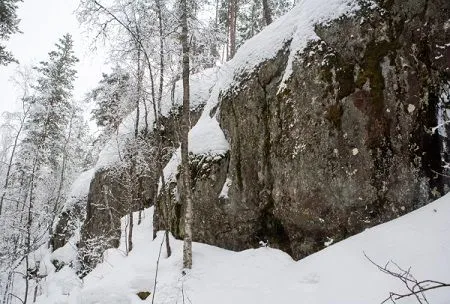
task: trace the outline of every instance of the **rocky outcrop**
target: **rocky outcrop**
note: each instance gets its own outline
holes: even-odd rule
[[[380,0],[377,6],[360,0],[361,10],[314,28],[318,39],[312,40],[297,54],[291,40],[287,41],[274,57],[259,64],[252,69],[234,75],[233,86],[222,88],[217,105],[208,108],[206,115],[215,115],[229,143],[229,152],[191,154],[191,172],[194,200],[194,240],[234,250],[240,250],[267,244],[286,251],[296,260],[372,226],[388,221],[417,208],[448,192],[449,174],[445,166],[449,161],[448,148],[450,84],[450,4],[447,0]],[[168,228],[176,237],[183,238],[183,222],[182,187],[177,174],[155,201],[158,189],[158,168],[152,148],[155,141],[151,132],[143,134],[146,149],[141,148],[146,172],[138,181],[128,179],[128,167],[116,165],[96,171],[91,183],[86,206],[86,219],[81,230],[80,253],[86,270],[95,265],[105,249],[119,244],[121,217],[155,203],[154,231]],[[177,119],[179,112],[169,112],[164,119],[164,147],[169,157],[177,145]],[[55,234],[54,247],[61,247],[71,234],[65,227],[70,217],[69,213],[62,216]],[[204,87],[200,76],[197,80],[195,92],[200,92],[197,99],[206,102],[212,84]],[[192,111],[192,124],[200,117],[201,106]],[[136,190],[130,197],[130,182]]]
[[[64,246],[74,235],[79,229],[86,216],[86,201],[83,199],[81,199],[69,209],[62,212],[59,217],[52,236],[50,242],[53,250],[56,250]]]
[[[146,134],[142,133],[139,142],[139,161],[135,166],[139,173],[134,175],[131,171],[131,161],[124,160],[109,167],[97,170],[91,182],[86,204],[86,216],[81,231],[81,237],[79,245],[80,262],[82,266],[81,273],[84,274],[102,260],[102,254],[106,249],[119,246],[121,233],[121,218],[131,213],[153,205],[157,193],[159,176],[155,148],[155,137],[151,131]],[[161,133],[163,151],[165,155],[162,160],[166,163],[176,147],[179,125],[180,109],[174,108],[167,116],[161,118],[164,129]],[[202,106],[191,109],[191,118],[194,124],[198,119],[202,110]],[[65,224],[60,221],[61,226]]]
[[[298,259],[370,227],[397,217],[421,206],[447,192],[449,180],[444,165],[448,158],[447,125],[432,129],[447,120],[450,76],[450,3],[446,0],[391,0],[378,2],[378,7],[361,4],[363,8],[353,15],[341,18],[326,25],[316,25],[315,32],[321,38],[310,42],[293,63],[293,71],[284,88],[280,89],[290,50],[289,43],[272,59],[262,63],[251,74],[241,75],[239,87],[221,93],[219,122],[231,146],[228,154],[199,163],[202,156],[192,157],[197,160],[192,163],[195,210],[194,240],[236,250],[258,246],[261,241],[285,251]],[[173,198],[174,214],[170,229],[176,236],[182,237],[182,206]],[[164,222],[155,221],[157,229],[164,229]]]

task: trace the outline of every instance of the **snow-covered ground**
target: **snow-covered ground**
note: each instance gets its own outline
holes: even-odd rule
[[[450,194],[422,208],[400,218],[367,230],[357,235],[333,245],[300,261],[294,261],[286,254],[278,250],[266,247],[234,252],[199,243],[193,243],[194,268],[183,277],[182,273],[182,241],[171,238],[173,256],[166,258],[164,244],[161,255],[154,303],[184,303],[196,304],[225,303],[272,303],[344,304],[379,303],[392,291],[400,293],[407,291],[398,280],[382,273],[364,257],[364,252],[374,261],[384,266],[390,260],[405,268],[411,267],[411,272],[418,280],[431,279],[450,282]],[[153,293],[157,261],[163,238],[163,232],[158,233],[158,237],[152,241],[152,208],[145,210],[145,218],[141,225],[135,227],[134,250],[126,257],[123,248],[107,250],[104,262],[100,264],[82,281],[76,278],[72,270],[67,266],[57,273],[50,274],[43,284],[43,295],[38,298],[38,303],[105,304],[150,303],[152,295],[143,302],[136,294],[144,290]],[[442,288],[426,293],[430,304],[450,304],[450,288]],[[417,303],[413,296],[397,303]]]
[[[67,266],[56,272],[49,259],[55,258],[67,262],[76,254],[71,243],[42,259],[45,263],[47,277],[42,280],[37,303],[106,304],[151,303],[154,296],[154,303],[190,303],[194,304],[211,303],[272,303],[341,304],[381,303],[391,292],[403,293],[408,292],[400,281],[382,273],[365,257],[364,253],[377,263],[384,266],[390,259],[405,269],[411,268],[411,272],[418,280],[431,279],[450,283],[450,194],[403,217],[367,230],[342,242],[333,244],[333,240],[329,240],[330,246],[324,250],[299,261],[294,261],[286,254],[278,250],[265,247],[234,252],[203,244],[194,243],[193,248],[194,267],[186,275],[182,275],[182,242],[171,238],[173,255],[166,259],[162,232],[152,241],[152,209],[145,210],[143,223],[135,226],[133,251],[126,257],[124,247],[105,251],[104,261],[82,280],[78,279],[73,269]],[[202,154],[207,153],[220,154],[228,149],[228,144],[215,117],[221,110],[217,108],[220,93],[234,86],[235,77],[241,73],[252,69],[264,60],[271,58],[289,41],[290,58],[283,81],[289,79],[292,63],[309,41],[317,38],[314,32],[314,24],[354,13],[359,7],[356,0],[302,0],[294,10],[272,24],[241,47],[234,58],[209,75],[200,75],[196,82],[200,93],[192,98],[197,102],[206,103],[205,109],[199,121],[190,133],[191,152]],[[130,114],[121,126],[117,135],[111,139],[101,153],[94,170],[114,164],[123,145],[132,130],[134,114]],[[430,304],[450,303],[450,287],[432,291],[426,294]],[[92,176],[92,170],[80,178],[80,187],[74,187],[73,193],[85,193],[85,186]],[[168,179],[176,171],[178,160],[176,152],[164,171]],[[151,296],[144,301],[137,296],[137,292],[151,292]],[[160,247],[162,251],[155,287],[155,276]],[[410,297],[398,303],[417,303],[416,298]]]

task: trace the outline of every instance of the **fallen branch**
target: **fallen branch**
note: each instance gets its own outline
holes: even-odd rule
[[[445,287],[450,287],[450,284],[445,283],[433,280],[426,280],[418,281],[411,273],[411,266],[406,270],[401,268],[399,265],[392,261],[387,262],[385,266],[381,266],[375,262],[371,259],[364,253],[364,255],[374,266],[378,268],[381,272],[396,278],[403,282],[403,283],[408,290],[408,292],[404,293],[389,292],[389,296],[385,300],[380,303],[382,304],[391,301],[392,303],[396,303],[396,301],[405,298],[414,296],[418,303],[425,304],[429,304],[424,292]],[[391,265],[393,265],[398,269],[392,270]]]

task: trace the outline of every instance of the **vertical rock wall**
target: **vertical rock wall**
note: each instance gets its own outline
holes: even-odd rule
[[[372,226],[388,221],[417,208],[447,192],[449,181],[443,160],[448,160],[446,124],[437,130],[432,128],[447,120],[448,86],[450,74],[450,2],[443,0],[380,1],[377,8],[366,6],[354,16],[341,18],[325,26],[316,26],[315,30],[320,39],[310,42],[294,63],[292,74],[283,91],[279,89],[289,53],[289,44],[273,59],[263,63],[250,75],[241,75],[241,85],[221,94],[220,121],[231,147],[230,154],[211,164],[213,169],[207,175],[193,176],[195,203],[194,240],[238,250],[256,246],[262,241],[284,250],[298,259]],[[174,234],[182,238],[182,222],[178,215],[171,225]],[[220,193],[228,177],[230,186],[226,198]]]

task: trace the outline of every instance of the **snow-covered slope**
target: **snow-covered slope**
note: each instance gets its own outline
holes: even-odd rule
[[[181,275],[182,262],[182,241],[171,239],[173,255],[167,259],[163,245],[159,266],[155,297],[155,303],[183,303],[183,294],[186,303],[204,304],[217,303],[273,303],[344,304],[379,303],[388,296],[389,291],[406,292],[404,286],[397,280],[380,272],[364,256],[364,252],[376,262],[383,265],[390,260],[405,268],[411,267],[411,273],[418,279],[431,279],[450,282],[450,194],[439,200],[400,218],[373,228],[341,242],[332,245],[326,249],[297,262],[281,251],[267,247],[234,252],[194,242],[193,249],[194,267],[186,276]],[[136,227],[134,250],[126,257],[122,248],[108,250],[105,254],[105,261],[80,282],[67,266],[60,271],[49,276],[43,284],[44,294],[38,298],[38,303],[106,304],[151,303],[151,296],[143,301],[135,294],[142,291],[153,292],[157,262],[164,234],[159,232],[156,240],[151,240],[152,230],[152,209],[147,209],[142,224]],[[426,294],[430,303],[437,304],[450,303],[450,288],[441,288]],[[398,303],[417,303],[415,298],[408,298]]]
[[[400,293],[406,292],[405,287],[397,280],[382,273],[365,257],[364,253],[377,263],[384,265],[391,260],[406,269],[412,266],[411,273],[420,280],[429,279],[450,282],[450,195],[401,218],[367,230],[342,242],[332,244],[326,249],[297,262],[281,251],[267,247],[234,252],[199,243],[194,243],[194,269],[185,275],[181,275],[182,261],[182,242],[171,238],[173,254],[169,259],[165,257],[162,232],[152,241],[152,209],[145,210],[145,218],[141,225],[136,225],[133,235],[134,249],[127,257],[123,246],[105,252],[104,261],[82,280],[78,279],[73,270],[67,265],[58,272],[51,268],[42,282],[37,303],[101,304],[152,302],[153,295],[156,303],[299,303],[322,304],[380,303],[392,291]],[[247,42],[237,53],[234,59],[220,67],[214,76],[199,77],[197,83],[200,89],[202,102],[208,101],[202,116],[190,133],[191,152],[202,154],[222,154],[228,149],[228,144],[215,116],[221,111],[218,107],[220,93],[234,87],[237,76],[252,69],[265,60],[272,58],[288,44],[289,59],[284,81],[290,76],[290,68],[298,53],[302,51],[308,41],[316,39],[314,24],[331,20],[354,12],[359,8],[356,0],[304,0],[290,13],[272,24],[264,31]],[[120,127],[118,135],[111,140],[102,152],[95,169],[111,165],[118,159],[118,153],[132,130],[134,117],[132,113]],[[450,288],[435,290],[427,294],[430,303],[450,303]],[[53,257],[68,262],[73,253],[69,244],[54,253]],[[168,180],[175,173],[178,163],[178,153],[174,155],[164,171]],[[136,293],[149,291],[153,294],[144,301],[140,300]],[[157,280],[155,276],[161,247],[162,251]],[[415,298],[408,298],[399,303],[416,303]]]
[[[89,193],[89,189],[90,183],[95,173],[95,169],[91,169],[81,173],[75,180],[72,184],[69,191],[67,200],[66,200],[63,211],[70,210],[75,204],[81,200],[86,200]]]

